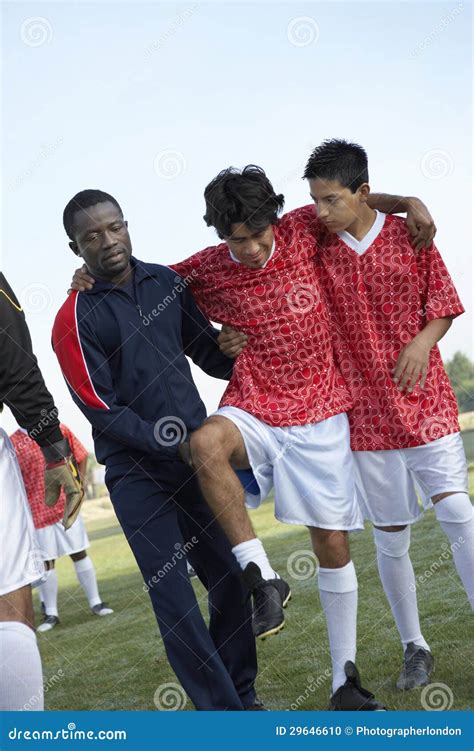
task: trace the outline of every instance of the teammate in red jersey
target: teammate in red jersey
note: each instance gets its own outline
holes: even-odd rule
[[[456,400],[436,344],[449,329],[453,319],[464,311],[446,267],[434,243],[416,253],[403,220],[374,211],[368,204],[369,191],[367,155],[362,147],[339,140],[330,140],[313,150],[305,170],[317,215],[318,264],[330,314],[336,358],[355,400],[349,415],[351,441],[356,469],[356,484],[363,515],[373,523],[380,576],[398,628],[404,650],[404,664],[397,686],[403,690],[428,683],[432,667],[432,656],[420,629],[414,571],[409,555],[410,527],[422,514],[415,491],[418,487],[425,508],[434,506],[436,516],[450,543],[455,565],[472,606],[474,574],[474,515],[467,491],[467,467],[458,421]]]

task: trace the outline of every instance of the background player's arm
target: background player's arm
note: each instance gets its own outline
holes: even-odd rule
[[[407,213],[406,224],[411,235],[414,247],[418,251],[432,243],[436,233],[436,227],[433,219],[426,205],[419,199],[415,197],[408,197],[379,193],[370,193],[367,202],[371,209],[377,209],[384,213]]]
[[[424,388],[428,371],[430,352],[435,345],[448,331],[452,323],[453,317],[449,316],[429,321],[421,332],[415,336],[411,342],[402,349],[396,364],[393,378],[400,391],[407,389],[408,394],[412,392],[419,380],[420,388]]]

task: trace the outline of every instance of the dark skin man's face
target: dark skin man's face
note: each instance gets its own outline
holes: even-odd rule
[[[70,247],[76,255],[83,259],[90,273],[96,278],[115,283],[119,283],[127,277],[130,270],[130,259],[132,252],[132,247],[128,229],[128,225],[119,209],[111,201],[105,201],[79,211],[74,216],[74,241],[69,243]]]

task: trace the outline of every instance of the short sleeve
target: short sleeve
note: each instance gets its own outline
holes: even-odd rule
[[[463,313],[464,309],[452,279],[438,249],[434,244],[422,250],[417,254],[416,259],[421,286],[421,291],[425,317],[427,321],[449,316],[455,317]]]

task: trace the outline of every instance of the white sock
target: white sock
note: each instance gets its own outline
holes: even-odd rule
[[[354,565],[352,561],[343,567],[334,569],[320,568],[318,574],[318,580],[320,599],[326,618],[333,673],[332,692],[334,693],[346,680],[344,665],[347,660],[355,662],[357,629],[357,579]]]
[[[93,563],[88,555],[84,558],[74,562],[76,574],[79,581],[87,598],[91,608],[100,603],[101,599],[99,594],[96,575]]]
[[[0,711],[8,711],[33,710],[40,711],[44,710],[43,680],[41,660],[34,631],[25,624],[18,622],[0,622]]]
[[[455,493],[437,502],[434,506],[436,516],[451,545],[454,563],[459,576],[461,580],[472,608],[474,609],[474,521],[473,508],[467,493]]]
[[[243,571],[249,562],[254,562],[259,566],[262,576],[266,580],[274,578],[279,578],[278,574],[274,571],[269,561],[262,543],[258,538],[241,543],[231,549]]]
[[[49,616],[58,616],[57,600],[58,588],[58,582],[56,570],[53,568],[48,571],[45,581],[38,586],[42,592],[46,615]]]
[[[429,650],[429,646],[422,635],[419,619],[417,600],[415,575],[409,553],[411,531],[408,525],[404,530],[396,532],[389,532],[374,528],[373,531],[377,554],[377,560],[380,579],[396,623],[404,650],[409,642],[413,642],[417,645]]]

